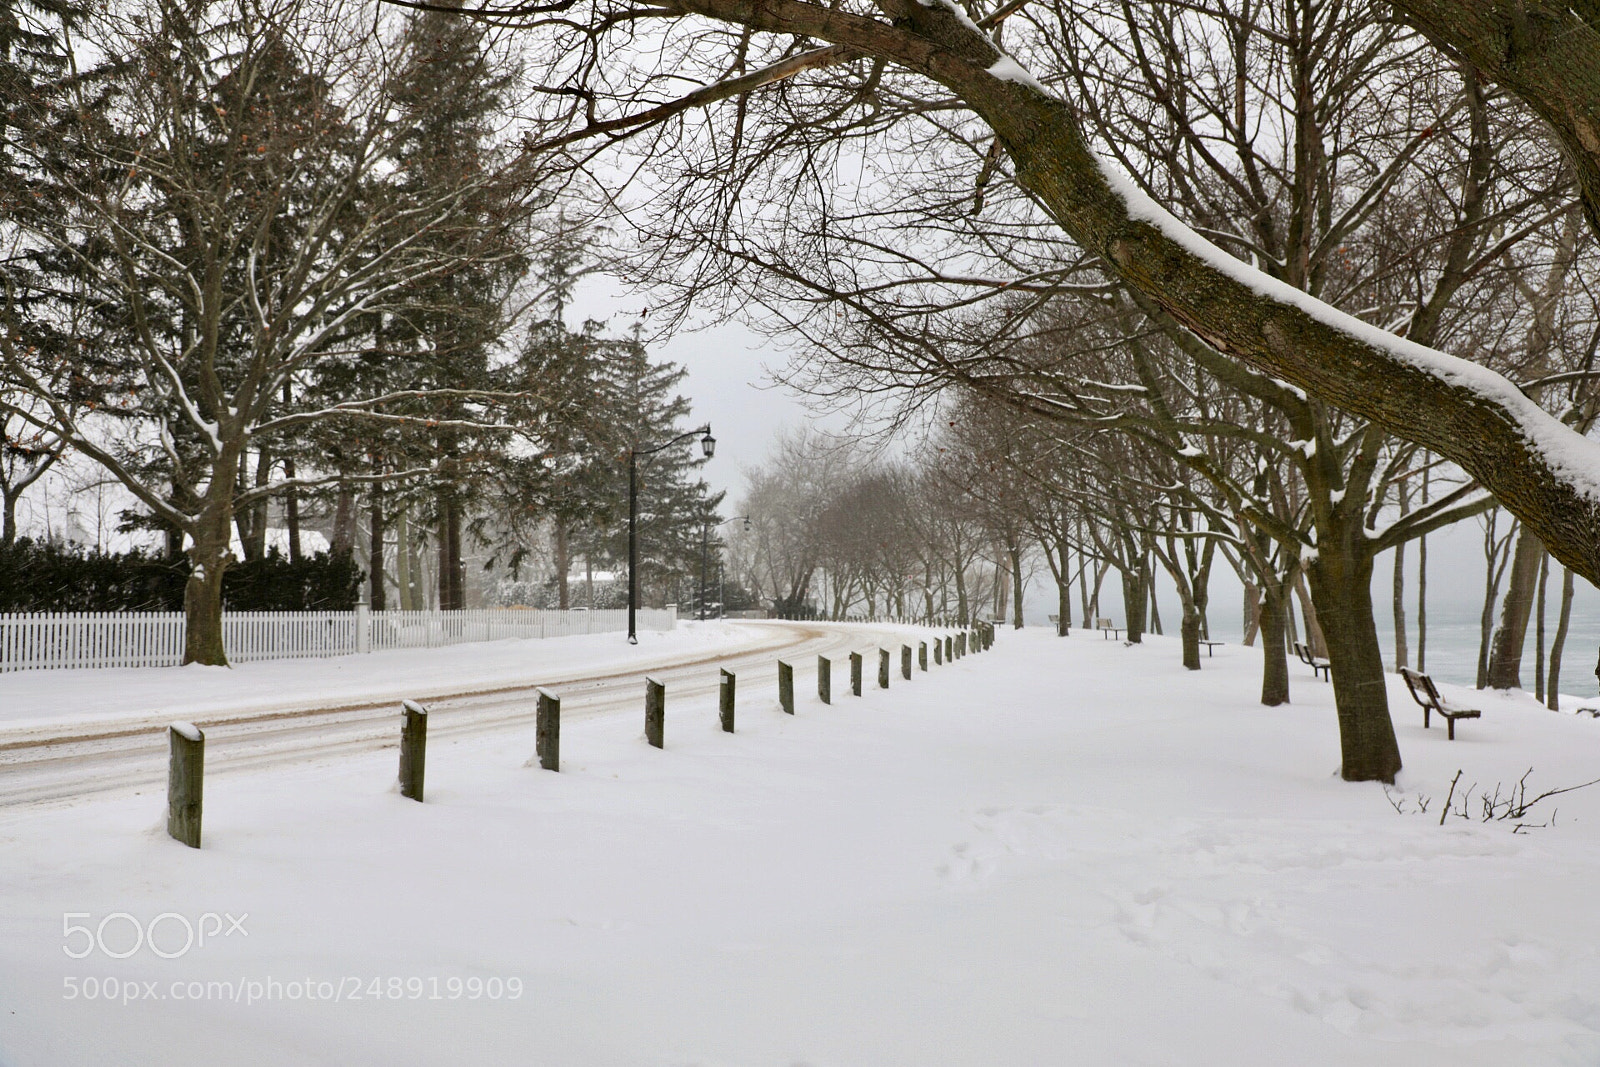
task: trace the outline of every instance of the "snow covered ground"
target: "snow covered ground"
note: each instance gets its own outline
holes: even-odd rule
[[[157,716],[182,719],[251,713],[310,704],[426,698],[428,694],[534,683],[556,671],[564,673],[652,667],[689,653],[733,652],[759,643],[763,636],[758,628],[719,622],[681,625],[672,632],[639,631],[637,646],[628,646],[622,633],[543,639],[514,639],[429,649],[398,649],[353,656],[246,663],[229,667],[131,668],[0,673],[0,730],[19,730],[37,726],[90,725]]]
[[[1407,767],[1398,790],[1340,782],[1330,689],[1295,663],[1292,706],[1259,707],[1257,653],[1224,645],[1198,675],[1183,671],[1171,639],[1130,647],[1081,632],[1063,641],[1039,630],[1001,633],[995,650],[853,699],[836,664],[832,707],[817,703],[810,669],[797,672],[798,715],[777,712],[773,674],[740,675],[739,733],[720,734],[712,702],[667,701],[666,750],[645,746],[638,716],[587,719],[564,731],[562,774],[530,769],[534,725],[431,749],[425,805],[396,794],[394,750],[220,776],[206,784],[205,849],[193,852],[164,837],[161,795],[109,795],[72,805],[0,810],[0,1065],[90,1064],[1008,1065],[1107,1064],[1597,1064],[1600,1053],[1600,786],[1553,798],[1555,825],[1530,832],[1438,815],[1451,780],[1505,788],[1532,766],[1535,791],[1600,778],[1600,723],[1493,695],[1452,744],[1394,686],[1391,701]],[[374,691],[392,685],[391,666],[363,656]],[[184,922],[210,932],[204,945],[184,949]],[[481,652],[441,649],[435,671]],[[114,960],[154,925],[155,942]]]

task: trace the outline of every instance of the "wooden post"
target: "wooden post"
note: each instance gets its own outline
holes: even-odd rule
[[[904,680],[911,680],[913,670],[912,663],[912,648],[908,645],[902,645],[901,654],[901,672]]]
[[[735,733],[735,703],[736,681],[735,675],[725,669],[720,670],[719,709],[721,729],[725,732]]]
[[[204,751],[204,733],[191,723],[177,722],[169,725],[170,752],[168,794],[168,834],[191,848],[199,848],[201,839]]]
[[[918,654],[919,669],[924,672],[929,670],[928,657],[928,645],[926,641],[919,642]]]
[[[882,689],[888,689],[890,682],[890,654],[887,650],[879,648],[878,687]]]
[[[943,661],[943,640],[937,639],[933,643],[934,657],[934,665],[942,665]]]
[[[831,704],[831,663],[826,657],[818,656],[817,685],[819,699],[824,704]]]
[[[647,742],[653,747],[664,748],[664,716],[665,688],[662,683],[646,677],[645,724]]]
[[[863,656],[858,652],[850,652],[851,691],[853,695],[858,697],[862,695]]]
[[[795,714],[794,696],[793,665],[780,660],[778,664],[778,681],[780,706],[784,712],[791,715]]]
[[[953,637],[948,635],[943,639],[944,651],[944,657],[947,662],[953,662],[955,649]]]
[[[560,714],[561,702],[559,697],[541,688],[537,691],[537,719],[536,748],[541,768],[552,771],[559,771],[560,728]]]
[[[400,747],[399,782],[401,795],[419,802],[423,801],[428,709],[408,699],[402,703],[403,722]]]

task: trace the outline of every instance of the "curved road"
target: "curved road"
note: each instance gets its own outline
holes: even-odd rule
[[[757,640],[747,647],[666,660],[605,673],[590,671],[557,672],[524,685],[439,692],[418,697],[429,706],[430,736],[454,737],[508,729],[532,730],[537,687],[561,696],[563,722],[607,716],[642,715],[643,681],[647,675],[666,684],[669,703],[715,697],[722,668],[738,674],[741,703],[776,699],[776,662],[780,657],[795,664],[797,700],[814,691],[814,657],[844,658],[852,651],[891,649],[893,674],[899,673],[898,646],[944,632],[889,626],[843,629],[820,623],[765,623],[751,626]],[[0,730],[0,807],[67,800],[92,793],[159,785],[165,779],[168,750],[165,718],[152,718],[108,724]],[[400,725],[396,701],[391,700],[192,717],[206,732],[206,776],[273,763],[289,762],[397,745]],[[834,692],[848,692],[848,672],[835,669]],[[865,684],[875,685],[877,660],[868,656]]]

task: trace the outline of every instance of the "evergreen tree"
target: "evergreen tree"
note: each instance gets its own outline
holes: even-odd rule
[[[662,605],[688,600],[696,588],[700,564],[700,545],[703,527],[715,523],[724,493],[714,492],[695,474],[706,461],[695,442],[691,441],[638,459],[639,517],[638,521],[639,583],[642,605]],[[597,536],[597,547],[612,559],[619,570],[625,568],[627,557],[627,465],[629,451],[654,448],[686,432],[691,402],[675,391],[688,371],[671,362],[652,362],[642,340],[642,324],[636,324],[628,339],[616,345],[610,367],[611,410],[622,435],[615,478],[610,479],[614,513],[622,520]]]
[[[412,285],[404,294],[405,309],[380,325],[380,349],[387,353],[389,374],[399,371],[408,390],[492,390],[505,383],[494,365],[496,346],[508,326],[506,307],[512,289],[528,268],[521,231],[503,226],[520,191],[481,182],[497,157],[494,120],[506,110],[517,72],[494,47],[483,26],[445,12],[426,10],[409,18],[403,41],[405,57],[393,92],[397,105],[407,112],[412,126],[401,152],[393,192],[402,199],[428,200],[456,192],[462,198],[464,213],[494,236],[467,268]],[[439,606],[448,611],[465,607],[462,541],[469,501],[481,490],[484,460],[495,451],[483,435],[443,426],[425,444],[425,454],[432,467],[432,511],[439,557]],[[472,413],[458,399],[431,400],[418,413],[447,424]],[[420,466],[414,438],[370,459],[380,464],[406,458]],[[381,528],[381,505],[372,511]]]

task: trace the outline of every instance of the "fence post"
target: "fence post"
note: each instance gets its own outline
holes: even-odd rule
[[[778,682],[780,706],[784,712],[791,715],[795,715],[794,697],[793,668],[791,664],[780,660],[778,664]]]
[[[967,633],[963,632],[957,636],[956,643],[956,655],[958,659],[964,657],[967,652]]]
[[[371,615],[370,606],[363,604],[358,604],[356,608],[355,625],[356,629],[355,638],[356,650],[358,654],[371,653]]]
[[[953,662],[955,649],[954,644],[954,640],[952,636],[947,635],[943,640],[944,652],[944,657],[947,662]]]
[[[735,733],[735,704],[736,678],[734,674],[722,668],[720,674],[719,709],[721,729],[725,732]]]
[[[171,837],[192,848],[199,848],[201,839],[204,751],[204,733],[190,722],[176,722],[169,725],[170,754],[168,792],[168,832]]]
[[[912,648],[908,645],[902,645],[901,654],[901,672],[904,680],[911,680],[913,670],[912,663]]]
[[[862,695],[863,656],[858,652],[850,652],[851,687],[853,695],[858,697]]]
[[[558,696],[540,687],[537,691],[536,751],[542,769],[559,772],[560,726],[560,714],[561,702]]]
[[[403,718],[399,762],[399,783],[401,795],[419,802],[423,801],[427,723],[427,709],[417,703],[407,700],[402,703],[402,714]]]
[[[942,665],[943,661],[942,655],[943,643],[942,639],[936,639],[933,643],[933,659],[935,665]]]
[[[920,641],[918,648],[918,663],[920,670],[924,672],[928,671],[928,644],[924,641]]]
[[[831,662],[825,657],[819,655],[818,660],[817,685],[819,698],[823,704],[831,704]]]
[[[665,689],[664,684],[647,677],[645,709],[646,739],[650,745],[659,749],[664,747],[664,709]]]
[[[890,682],[890,653],[885,649],[879,648],[878,687],[882,689],[888,689]]]

